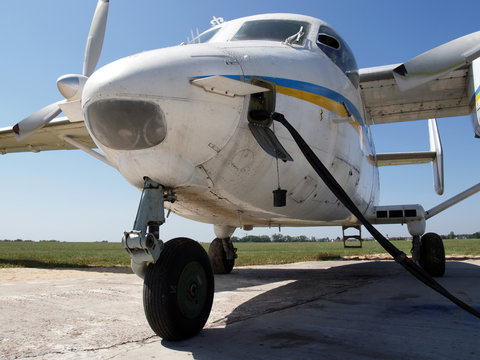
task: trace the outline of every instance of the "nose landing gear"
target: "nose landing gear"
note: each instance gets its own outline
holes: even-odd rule
[[[213,301],[214,289],[214,279],[208,256],[200,244],[193,240],[186,238],[175,238],[165,243],[164,248],[157,262],[149,264],[147,270],[144,282],[143,299],[145,314],[149,324],[156,334],[166,340],[181,340],[193,336],[202,330],[209,316]]]
[[[214,290],[214,278],[208,255],[200,244],[193,240],[186,238],[176,238],[164,243],[159,239],[159,226],[164,223],[164,201],[175,202],[175,196],[172,191],[167,191],[159,184],[145,177],[144,188],[133,230],[125,233],[122,243],[131,257],[132,270],[140,277],[144,279],[143,297],[144,309],[147,320],[153,331],[165,340],[180,340],[188,338],[198,333],[204,326],[209,316],[213,302]]]

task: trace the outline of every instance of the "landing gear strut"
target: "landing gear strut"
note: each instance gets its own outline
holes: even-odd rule
[[[209,316],[213,301],[214,289],[214,278],[209,258],[202,246],[193,240],[185,238],[176,238],[164,243],[159,239],[159,226],[164,223],[164,201],[175,202],[175,196],[172,191],[165,190],[161,185],[145,177],[145,183],[133,230],[125,233],[122,242],[125,248],[131,257],[132,270],[144,280],[143,300],[145,314],[148,322],[157,335],[166,340],[180,340],[188,338],[199,332],[205,324]]]

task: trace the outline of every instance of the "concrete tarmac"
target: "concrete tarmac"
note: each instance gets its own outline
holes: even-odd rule
[[[217,275],[213,309],[205,329],[197,337],[181,342],[165,342],[151,331],[144,316],[142,301],[142,280],[126,270],[67,270],[63,279],[59,269],[53,279],[0,282],[0,359],[209,359],[450,359],[480,359],[480,320],[462,310],[419,282],[393,261],[323,261],[274,266],[236,267],[230,275]],[[446,274],[439,282],[452,293],[480,310],[480,260],[448,261]]]

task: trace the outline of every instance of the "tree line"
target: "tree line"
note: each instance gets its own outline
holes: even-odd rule
[[[298,236],[294,236],[279,234],[274,234],[270,236],[266,235],[249,235],[239,238],[241,237],[232,236],[231,238],[232,242],[292,242],[325,242],[332,241],[328,237],[324,238],[317,238],[313,236],[309,237],[302,235]]]
[[[442,239],[480,239],[480,231],[470,234],[456,234],[452,231],[447,235],[440,235]]]
[[[270,236],[266,235],[249,235],[241,237],[232,236],[232,242],[253,242],[257,243],[280,242],[322,242],[341,241],[340,236],[332,239],[328,237],[316,237],[314,236],[308,237],[304,235],[294,236],[279,234],[274,234]],[[456,234],[452,231],[448,235],[439,235],[443,239],[480,239],[480,231],[470,234]],[[20,239],[10,240],[5,239],[0,241],[11,242],[34,242],[31,240],[24,240]],[[411,237],[389,237],[390,240],[411,240]],[[60,242],[57,240],[40,240],[40,242]],[[105,240],[103,241],[96,241],[99,242],[109,242]],[[366,241],[374,239],[363,239]]]
[[[342,241],[341,237],[337,237],[332,239],[328,237],[318,238],[314,236],[308,237],[304,235],[297,236],[293,236],[280,234],[274,234],[270,236],[266,235],[249,235],[242,237],[232,236],[232,242],[256,242],[260,243],[275,242],[321,242]],[[452,232],[446,235],[440,235],[442,239],[480,239],[480,231],[470,234],[455,234]],[[390,237],[389,240],[411,240],[411,237]],[[366,238],[365,241],[372,240],[374,238]]]

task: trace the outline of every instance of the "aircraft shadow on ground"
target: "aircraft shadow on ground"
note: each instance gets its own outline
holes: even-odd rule
[[[374,261],[376,262],[351,263],[345,262],[345,266],[338,266],[328,269],[262,269],[236,268],[230,275],[216,275],[216,293],[246,289],[253,286],[286,282],[244,302],[223,319],[215,320],[211,325],[224,325],[225,327],[206,328],[197,337],[179,342],[162,341],[163,346],[175,350],[192,352],[195,359],[211,359],[220,348],[225,349],[224,342],[233,341],[235,343],[238,329],[236,325],[247,320],[321,300],[328,300],[338,295],[363,286],[383,278],[403,276],[411,279],[411,287],[399,291],[390,298],[394,300],[404,300],[402,296],[413,298],[424,296],[414,294],[418,286],[424,286],[393,261]],[[450,262],[447,266],[447,273],[443,279],[439,280],[446,288],[455,283],[457,278],[470,278],[476,282],[480,277],[480,267],[466,263]],[[285,343],[308,344],[318,340],[318,335],[306,336],[307,330],[301,334],[290,332],[286,329],[271,336],[279,336],[279,343]],[[423,307],[416,308],[411,311],[435,311],[443,312],[447,316],[455,312],[457,308],[454,304],[440,305],[436,307],[429,303]],[[334,299],[352,307],[363,304],[365,299]],[[437,300],[445,304],[440,296],[432,295],[432,304]],[[471,299],[473,306],[479,307],[480,299]],[[365,314],[365,332],[368,328],[369,318]],[[242,358],[241,354],[229,354],[230,358]],[[249,345],[256,347],[263,341],[260,337],[257,343]],[[334,341],[330,346],[337,347],[341,344]],[[270,325],[265,320],[265,330]],[[320,304],[318,311],[325,311]],[[268,340],[268,335],[264,335],[263,340]],[[470,321],[478,321],[473,316]],[[295,324],[297,328],[303,325]],[[306,323],[305,329],[309,328]]]

